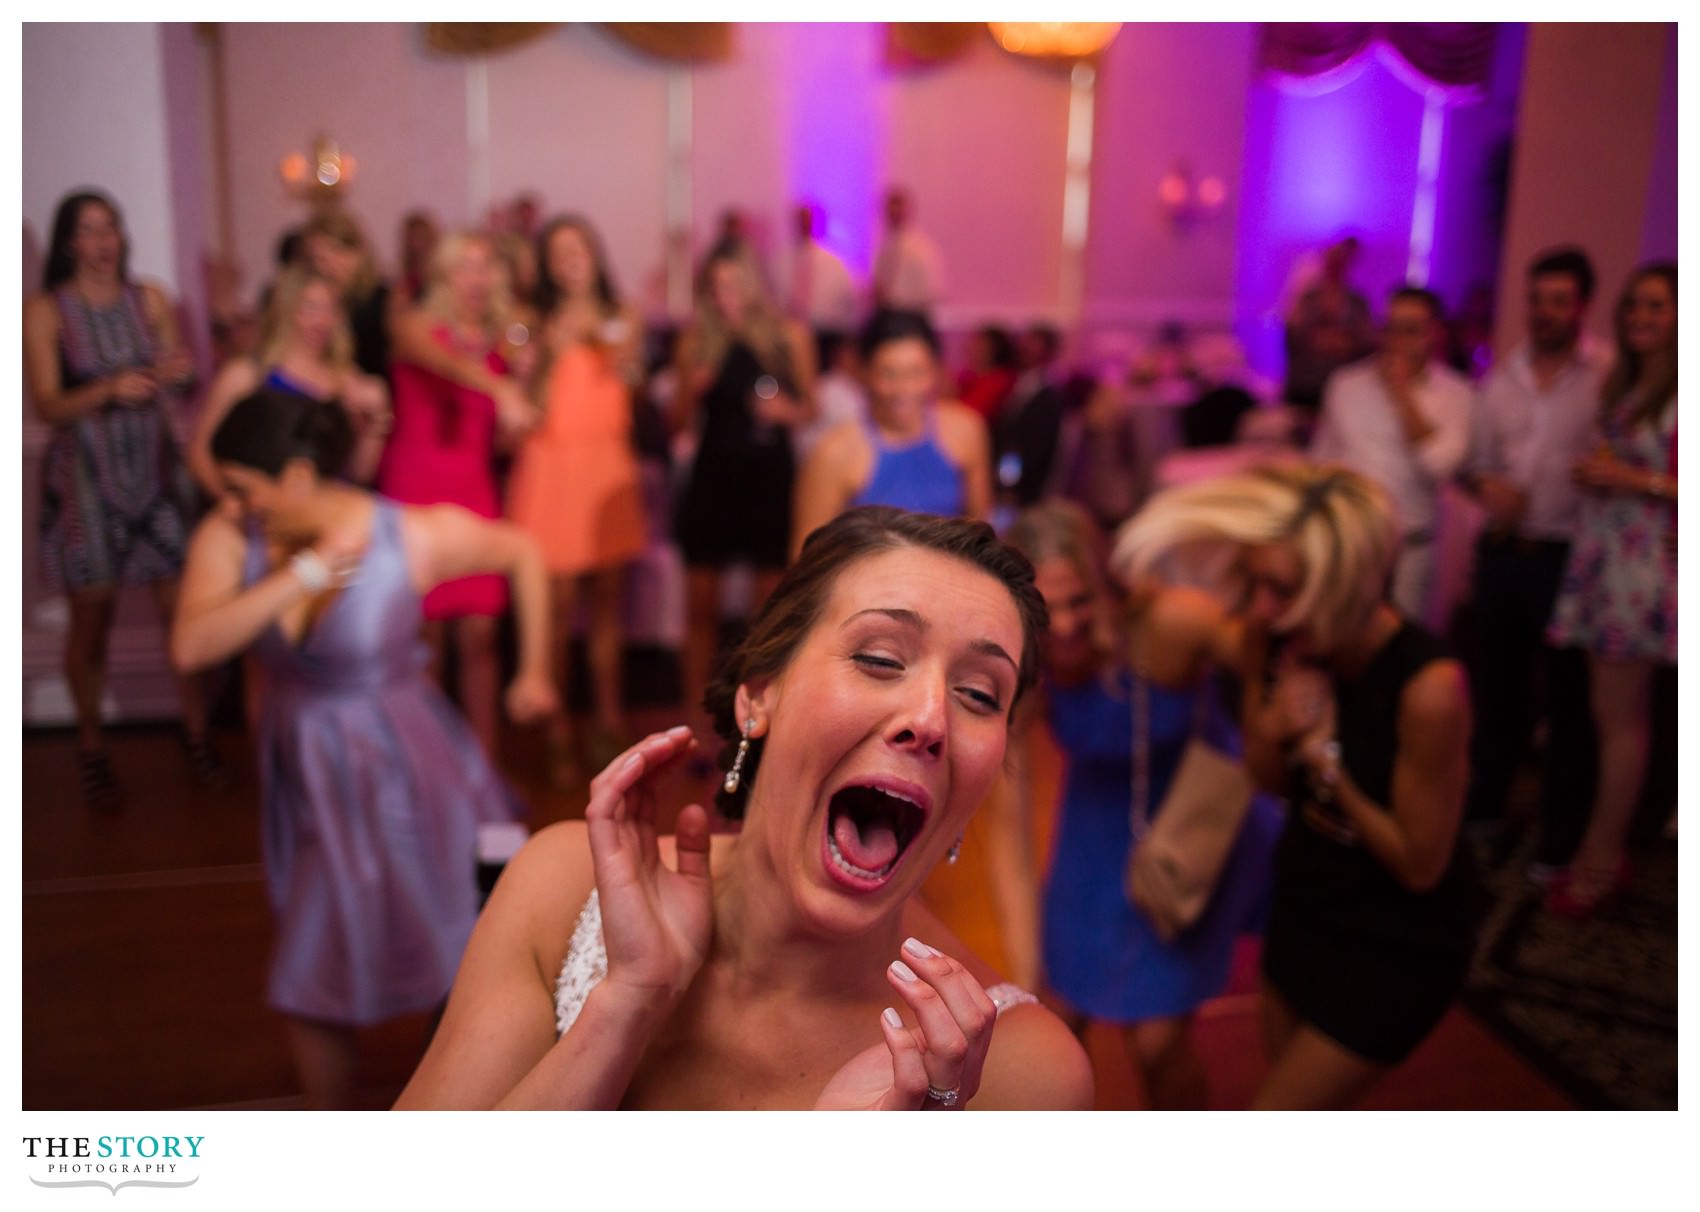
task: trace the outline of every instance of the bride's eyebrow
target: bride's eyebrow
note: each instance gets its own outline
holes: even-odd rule
[[[927,620],[918,612],[903,608],[868,608],[851,615],[842,626],[846,628],[863,616],[871,614],[884,616],[904,625],[923,632],[930,628]],[[1002,646],[993,641],[983,639],[972,642],[970,646],[974,652],[1002,659],[1019,672],[1019,665]]]

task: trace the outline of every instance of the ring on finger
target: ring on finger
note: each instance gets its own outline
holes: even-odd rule
[[[937,1102],[945,1108],[954,1108],[960,1100],[961,1096],[960,1088],[942,1090],[929,1084],[926,1093],[927,1099]]]

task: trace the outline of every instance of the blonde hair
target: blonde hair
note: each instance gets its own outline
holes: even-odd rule
[[[1300,562],[1302,583],[1289,609],[1274,625],[1278,632],[1306,625],[1323,651],[1335,646],[1365,624],[1376,606],[1384,600],[1400,545],[1400,533],[1389,497],[1376,483],[1342,466],[1310,463],[1282,463],[1173,488],[1158,494],[1117,532],[1110,561],[1111,571],[1125,584],[1137,584],[1145,578],[1172,579],[1175,566],[1200,557],[1218,560],[1211,572],[1217,589],[1236,601],[1243,596],[1235,556],[1245,549],[1288,543]]]
[[[500,337],[516,317],[516,309],[511,290],[508,267],[495,238],[480,231],[461,230],[440,239],[432,254],[428,282],[421,304],[422,310],[450,324],[457,321],[448,280],[448,273],[454,262],[473,244],[481,244],[488,250],[494,269],[495,282],[486,312],[479,320],[487,335]]]
[[[323,360],[338,371],[348,370],[353,365],[353,337],[337,283],[308,265],[300,264],[284,270],[273,284],[261,325],[257,361],[262,370],[276,366],[294,337],[293,326],[294,317],[308,288],[315,284],[323,284],[330,293],[337,319]]]
[[[1065,560],[1072,566],[1093,596],[1091,640],[1094,651],[1107,660],[1119,662],[1124,656],[1121,631],[1116,624],[1116,594],[1107,575],[1105,543],[1101,529],[1085,510],[1070,500],[1053,499],[1037,503],[1023,511],[1012,524],[1003,541],[1023,554],[1036,567],[1051,559]]]
[[[338,209],[326,209],[316,213],[300,232],[303,248],[310,237],[320,235],[347,249],[357,250],[360,254],[360,262],[345,291],[347,298],[358,301],[364,301],[379,284],[379,276],[370,245],[357,221],[348,212]]]
[[[723,264],[731,266],[742,275],[747,300],[742,335],[763,367],[779,377],[788,378],[795,373],[783,314],[773,300],[759,268],[749,251],[741,246],[724,246],[711,251],[697,275],[694,327],[696,335],[696,354],[701,365],[718,367],[732,344],[734,333],[712,299],[712,285],[715,267]]]

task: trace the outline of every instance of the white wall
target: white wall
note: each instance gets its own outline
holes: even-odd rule
[[[89,184],[110,192],[121,207],[130,239],[132,272],[179,287],[173,201],[173,162],[170,156],[160,30],[157,24],[74,24],[28,23],[23,26],[22,151],[23,211],[27,234],[44,250],[59,198]]]
[[[776,275],[784,271],[791,204],[803,193],[820,198],[829,213],[829,238],[864,275],[878,241],[880,195],[894,181],[913,189],[920,223],[940,241],[949,273],[946,322],[1052,317],[1060,309],[1062,183],[1069,100],[1067,71],[1006,55],[983,37],[956,61],[921,69],[887,67],[881,23],[739,25],[730,62],[680,67],[628,50],[596,26],[566,24],[513,51],[474,60],[431,55],[416,25],[227,24],[238,243],[252,292],[265,281],[275,238],[305,213],[277,185],[276,162],[326,129],[360,162],[350,201],[389,262],[401,215],[423,203],[451,224],[481,217],[484,200],[534,188],[550,210],[581,209],[602,229],[620,283],[630,294],[653,298],[661,266],[666,212],[669,80],[686,79],[690,98],[690,228],[699,254],[728,206],[745,211]],[[1100,70],[1089,304],[1108,316],[1169,314],[1178,299],[1190,313],[1228,314],[1233,280],[1233,216],[1252,26],[1128,26]],[[1151,204],[1157,178],[1177,153],[1230,182],[1230,210],[1208,230],[1177,240]],[[487,112],[487,142],[467,126],[469,89]]]

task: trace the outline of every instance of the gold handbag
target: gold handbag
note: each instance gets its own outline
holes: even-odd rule
[[[1159,938],[1171,943],[1202,917],[1225,866],[1252,800],[1253,786],[1244,765],[1208,744],[1202,737],[1202,726],[1212,687],[1208,675],[1200,687],[1195,706],[1192,734],[1154,820],[1149,803],[1150,734],[1148,681],[1135,672],[1133,697],[1133,782],[1130,821],[1134,841],[1126,872],[1126,893],[1130,902],[1146,916]]]

